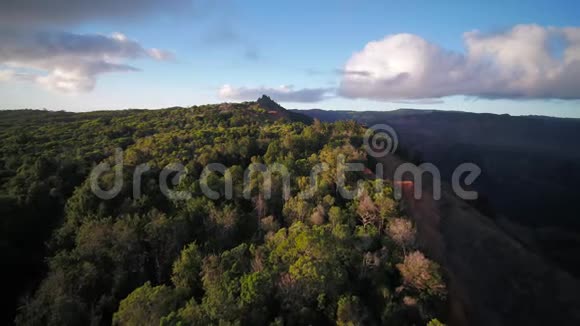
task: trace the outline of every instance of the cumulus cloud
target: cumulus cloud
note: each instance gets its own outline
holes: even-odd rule
[[[338,94],[346,97],[388,100],[435,98],[453,95],[465,95],[492,98],[542,98],[575,99],[580,98],[578,87],[580,83],[580,28],[572,27],[568,28],[546,27],[535,25],[518,25],[501,33],[485,34],[478,31],[467,32],[463,36],[466,49],[465,54],[446,50],[418,36],[410,34],[399,34],[388,36],[381,40],[368,43],[363,50],[353,55],[345,64]]]
[[[59,32],[42,32],[36,33],[20,32],[14,33],[5,32],[0,34],[0,66],[9,67],[0,79],[9,80],[18,79],[32,81],[52,89],[67,92],[84,92],[92,90],[95,86],[98,75],[110,72],[131,72],[139,69],[125,63],[126,60],[145,58],[163,61],[172,59],[173,55],[169,52],[158,49],[146,49],[137,42],[120,33],[115,33],[111,35],[89,34],[79,34]]]
[[[215,0],[175,0],[169,1],[147,0],[20,0],[0,0],[0,82],[17,80],[34,82],[52,89],[67,92],[85,92],[94,89],[99,75],[111,72],[129,72],[139,70],[126,62],[133,59],[146,58],[159,61],[174,61],[174,53],[158,48],[146,48],[118,32],[111,35],[69,33],[60,31],[72,28],[80,23],[115,20],[124,22],[138,18],[142,19],[154,15],[174,19],[182,17],[202,17],[218,8]]]
[[[270,96],[273,99],[280,102],[319,102],[329,97],[329,89],[325,88],[312,88],[296,89],[290,85],[283,85],[275,88],[269,87],[258,87],[254,88],[240,87],[235,87],[226,84],[221,87],[219,91],[219,96],[224,99],[229,100],[254,100],[258,98],[263,94]]]

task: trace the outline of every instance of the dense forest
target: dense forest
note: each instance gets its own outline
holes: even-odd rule
[[[1,251],[4,270],[13,286],[2,291],[10,309],[3,309],[3,321],[20,325],[302,325],[314,324],[341,325],[441,325],[447,314],[447,293],[442,269],[421,252],[415,240],[415,227],[400,203],[394,199],[392,185],[366,172],[348,172],[346,183],[348,189],[361,189],[353,200],[344,199],[337,190],[339,157],[371,167],[372,157],[368,157],[363,145],[364,127],[353,121],[322,123],[284,109],[264,96],[256,102],[233,103],[158,110],[135,110],[76,113],[25,110],[0,112],[0,169]],[[114,188],[115,175],[122,174],[122,189],[113,199],[100,199],[91,188],[91,171],[102,162],[115,167],[99,177],[98,184],[104,189]],[[160,189],[160,176],[166,165],[182,164],[186,172],[166,175],[173,190],[188,193],[188,199],[166,196]],[[290,176],[290,196],[284,195],[284,176],[274,172],[269,180],[253,166],[279,164],[288,169]],[[226,176],[215,171],[203,183],[199,180],[209,163],[222,163],[233,181],[233,196],[225,194]],[[315,179],[315,190],[309,198],[299,195],[311,188],[310,170],[321,163],[329,167]],[[142,172],[140,189],[134,189],[134,171],[146,162],[148,169]],[[206,186],[219,193],[218,199],[208,198],[201,189]],[[117,149],[122,149],[122,165],[116,163]],[[264,196],[263,187],[271,186],[272,196]],[[243,182],[246,173],[250,178],[248,185]]]

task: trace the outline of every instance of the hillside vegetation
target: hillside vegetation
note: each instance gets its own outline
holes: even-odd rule
[[[264,96],[260,101],[157,110],[137,110],[78,113],[34,111],[0,111],[0,193],[2,257],[14,290],[4,290],[2,295],[14,305],[6,310],[6,322],[13,318],[20,325],[274,325],[334,324],[338,325],[383,324],[399,325],[440,324],[435,318],[445,321],[447,292],[439,266],[424,255],[416,245],[414,226],[392,194],[392,187],[361,172],[348,172],[347,188],[352,190],[359,180],[362,191],[353,200],[344,199],[337,190],[337,157],[344,157],[347,162],[370,163],[362,146],[365,128],[353,121],[324,123],[285,110]],[[122,186],[118,195],[111,199],[100,199],[91,188],[90,171],[102,161],[116,167],[98,178],[101,189],[114,189],[115,173],[122,173]],[[265,177],[254,168],[261,163],[271,166],[277,162],[288,169],[290,176],[290,196],[284,199],[284,176],[274,172],[269,183],[273,194],[268,198],[261,190]],[[165,175],[173,190],[189,194],[188,199],[166,196],[160,189],[160,176],[167,165],[181,163],[187,173]],[[199,183],[203,170],[210,162],[225,164],[233,180],[233,198],[227,199],[224,174],[211,172],[206,183]],[[317,177],[313,195],[306,199],[298,194],[310,189],[310,171],[321,162],[330,167]],[[133,182],[134,171],[146,162],[148,169],[141,175],[140,195],[136,197]],[[201,190],[206,186],[219,193],[218,199],[209,199]],[[117,149],[122,149],[122,165],[116,163]],[[252,178],[244,189],[244,171]]]
[[[387,124],[395,129],[399,137],[399,145],[406,153],[398,152],[408,159],[417,162],[431,162],[439,168],[443,181],[450,183],[453,170],[463,162],[473,162],[481,168],[482,173],[472,185],[479,193],[479,200],[471,203],[527,247],[547,258],[580,279],[580,256],[576,254],[580,248],[580,224],[577,211],[577,200],[580,196],[580,148],[577,144],[580,134],[580,119],[547,117],[543,116],[516,116],[449,111],[401,109],[387,112],[368,112],[310,110],[301,112],[319,120],[328,122],[353,119],[364,125]]]

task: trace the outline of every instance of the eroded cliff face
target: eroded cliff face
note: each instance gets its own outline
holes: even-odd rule
[[[457,197],[444,184],[441,198],[437,200],[433,198],[433,183],[430,174],[424,173],[422,179],[423,196],[419,199],[414,199],[414,188],[417,182],[407,182],[400,184],[406,213],[416,222],[419,245],[444,268],[448,279],[449,301],[449,325],[580,325],[580,281],[523,246],[504,232],[491,220]],[[392,180],[396,167],[403,162],[392,155],[382,160],[385,178]]]

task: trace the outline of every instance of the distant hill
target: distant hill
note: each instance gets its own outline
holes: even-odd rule
[[[580,157],[580,151],[577,147],[575,139],[580,135],[580,119],[571,119],[540,116],[517,116],[490,114],[486,113],[482,114],[454,111],[400,109],[392,111],[326,111],[318,109],[312,110],[294,110],[323,121],[331,121],[353,119],[367,125],[382,123],[390,123],[395,128],[399,134],[414,134],[427,136],[455,143],[463,143],[507,147],[515,147],[532,151],[551,152],[573,157]]]
[[[416,162],[431,162],[439,168],[445,181],[449,182],[454,168],[464,162],[473,162],[482,168],[482,174],[473,186],[481,195],[478,202],[472,203],[525,243],[542,251],[580,276],[580,259],[573,251],[580,248],[580,224],[577,201],[580,196],[580,147],[577,142],[580,137],[580,119],[572,119],[537,116],[517,116],[447,111],[404,109],[384,112],[368,111],[328,111],[316,109],[296,111],[323,121],[331,121],[352,119],[369,126],[385,122],[395,129],[399,137],[399,155]]]

